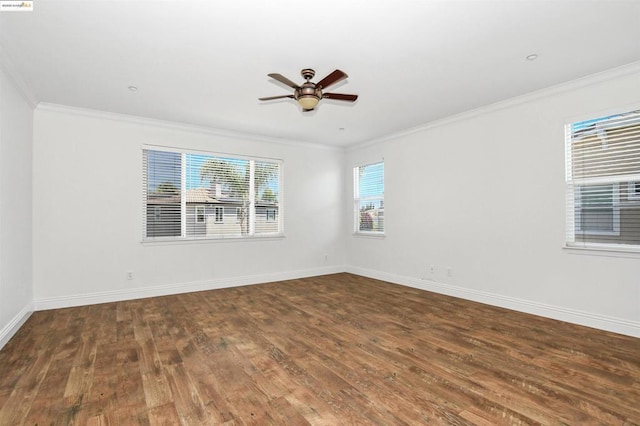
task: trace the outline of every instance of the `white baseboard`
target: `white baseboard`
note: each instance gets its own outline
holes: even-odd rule
[[[635,337],[640,337],[640,322],[632,321],[556,306],[485,292],[465,288],[428,280],[424,280],[358,267],[347,267],[346,272],[432,292],[438,293],[495,306],[576,324]]]
[[[2,349],[5,345],[15,334],[22,326],[32,314],[34,310],[32,303],[28,303],[16,316],[10,320],[8,324],[3,327],[0,331],[0,349]]]
[[[320,268],[254,275],[215,279],[191,282],[145,287],[64,296],[38,299],[34,300],[34,306],[36,311],[89,305],[177,294],[248,285],[309,277],[344,272],[344,266],[331,266]]]
[[[433,281],[425,280],[358,267],[331,266],[329,267],[217,279],[148,287],[38,299],[34,301],[33,307],[27,307],[10,324],[0,331],[0,344],[4,345],[29,316],[32,310],[44,310],[112,302],[208,290],[264,283],[346,272],[419,289],[460,298],[576,324],[635,337],[640,337],[640,322],[632,321],[561,307],[496,294],[474,290]]]

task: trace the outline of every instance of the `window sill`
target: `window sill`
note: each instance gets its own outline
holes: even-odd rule
[[[383,239],[387,237],[384,233],[370,232],[354,232],[352,235],[355,237],[371,238],[378,239]]]
[[[168,239],[142,240],[141,243],[144,246],[171,245],[194,244],[205,244],[251,242],[262,241],[274,241],[283,240],[286,236],[283,234],[272,234],[270,235],[265,235],[246,237],[221,237],[217,238],[213,237],[209,238],[185,239]]]
[[[601,256],[629,258],[640,258],[640,247],[626,248],[625,247],[601,245],[602,246],[564,246],[562,250],[566,250],[570,254],[580,255]]]

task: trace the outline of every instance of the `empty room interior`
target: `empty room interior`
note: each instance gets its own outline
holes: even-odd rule
[[[0,425],[245,425],[442,424],[465,425],[526,424],[640,424],[640,0],[505,0],[296,2],[292,0],[215,2],[211,1],[1,1],[0,9]]]

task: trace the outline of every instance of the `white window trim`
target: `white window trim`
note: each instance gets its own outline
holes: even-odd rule
[[[384,158],[374,161],[358,164],[353,166],[353,227],[353,235],[357,236],[376,237],[384,237],[386,233],[386,216],[385,219],[385,225],[383,231],[366,231],[360,230],[360,203],[363,202],[369,201],[373,202],[380,201],[384,204],[385,197],[384,190],[381,196],[372,196],[360,197],[359,178],[359,168],[367,166],[382,163],[384,169]],[[383,175],[383,186],[386,186],[384,181],[387,175]]]
[[[575,254],[601,256],[628,257],[638,258],[640,254],[640,245],[634,244],[625,244],[613,242],[603,243],[587,241],[576,241],[576,236],[591,235],[607,235],[603,233],[577,231],[575,222],[576,218],[575,207],[575,187],[579,185],[625,183],[630,186],[634,182],[640,185],[640,175],[615,175],[598,178],[573,179],[572,172],[572,123],[579,123],[585,121],[596,120],[600,117],[604,117],[637,113],[640,109],[640,104],[627,107],[622,111],[618,108],[591,114],[569,117],[565,122],[565,162],[566,216],[565,221],[566,229],[564,249],[569,253]],[[640,197],[632,195],[620,200],[619,187],[617,193],[618,197],[616,209],[614,211],[614,219],[618,224],[617,231],[619,236],[620,228],[620,207],[624,208],[625,202],[630,200],[630,204],[635,204]],[[612,122],[608,121],[599,125],[597,130],[603,130]],[[597,131],[596,133],[603,143],[603,148],[607,148],[608,144]],[[631,194],[631,188],[627,187],[627,194]],[[609,235],[616,235],[612,231]]]
[[[207,155],[223,158],[230,158],[250,161],[253,166],[257,162],[269,162],[279,164],[278,189],[278,212],[277,216],[278,232],[270,233],[256,233],[254,228],[250,234],[242,235],[232,235],[197,237],[187,237],[186,202],[186,156],[182,155],[181,195],[182,193],[181,216],[186,219],[181,221],[181,236],[146,237],[147,215],[143,214],[142,224],[143,234],[141,242],[144,245],[169,244],[188,244],[195,243],[241,241],[259,241],[278,240],[285,238],[284,227],[284,209],[285,199],[283,182],[284,170],[284,162],[280,159],[265,157],[260,157],[192,149],[178,147],[147,144],[141,144],[141,150],[161,151],[184,154]],[[143,199],[146,198],[147,175],[142,179],[143,187]],[[250,198],[255,198],[254,190],[250,190]],[[251,215],[255,218],[255,208]],[[207,218],[214,215],[208,213]]]

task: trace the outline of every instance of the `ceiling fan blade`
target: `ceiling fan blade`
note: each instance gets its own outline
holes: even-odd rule
[[[323,98],[339,100],[344,101],[354,102],[358,99],[358,95],[349,94],[329,93],[323,93]]]
[[[268,74],[268,76],[286,85],[295,89],[299,89],[298,85],[287,78],[278,73],[270,73],[272,74]]]
[[[317,83],[316,84],[317,87],[324,89],[348,77],[347,74],[340,70],[337,69],[328,75]]]
[[[281,95],[279,96],[264,97],[258,99],[261,101],[265,101],[279,99],[285,98],[289,98],[294,99],[294,96],[292,95]]]

